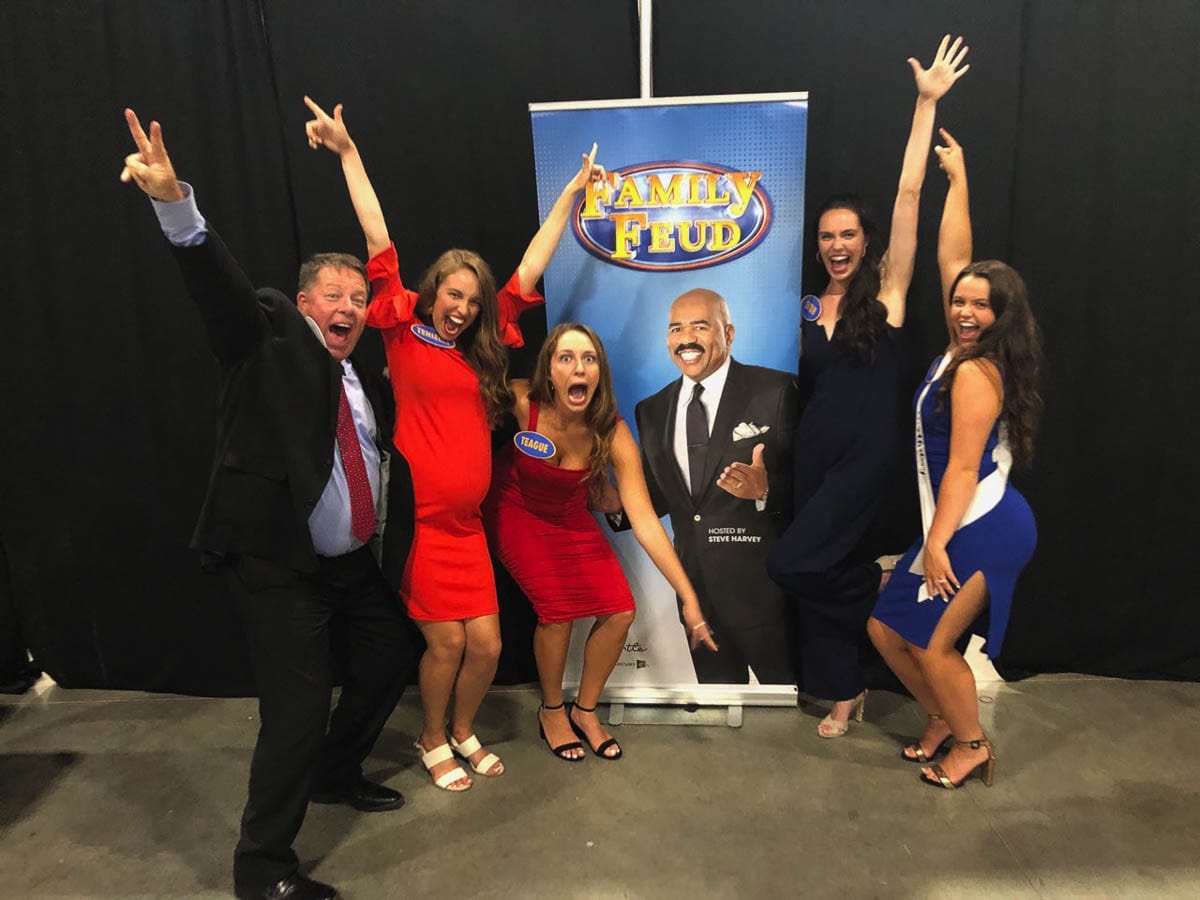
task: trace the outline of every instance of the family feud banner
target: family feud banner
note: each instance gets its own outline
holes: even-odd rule
[[[549,326],[565,321],[585,322],[602,337],[611,363],[621,415],[637,435],[635,406],[681,377],[668,342],[668,312],[674,298],[695,287],[714,290],[726,299],[736,331],[731,354],[737,362],[795,373],[798,359],[807,111],[807,93],[531,105],[539,210],[543,220],[593,142],[598,144],[596,160],[607,169],[608,181],[589,187],[575,206],[568,229],[544,278]],[[612,702],[683,703],[794,703],[796,690],[780,676],[763,680],[750,673],[734,682],[699,684],[673,591],[628,531],[614,533],[601,517],[637,599],[638,615],[604,698]],[[730,581],[762,574],[761,535],[755,527],[707,527],[700,510],[676,506],[663,521],[668,528],[683,515],[699,524],[703,551],[738,557]],[[575,630],[567,680],[576,682],[589,620]],[[733,437],[752,446],[756,430],[770,425],[737,417]],[[720,602],[754,604],[756,597],[737,598],[727,589]],[[725,392],[717,416],[741,399]]]

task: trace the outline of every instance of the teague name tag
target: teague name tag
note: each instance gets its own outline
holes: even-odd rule
[[[549,438],[534,431],[520,431],[514,437],[514,443],[519,450],[529,456],[539,459],[548,459],[554,456],[556,452],[556,446]]]
[[[421,340],[432,345],[444,348],[453,348],[456,343],[441,338],[433,327],[420,323],[416,323],[411,326],[411,332]]]
[[[802,318],[806,321],[813,322],[817,320],[821,314],[822,308],[819,298],[810,294],[802,298],[801,303],[801,312]]]

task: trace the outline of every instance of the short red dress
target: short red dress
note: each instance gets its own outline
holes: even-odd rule
[[[483,508],[488,537],[494,552],[532,603],[540,623],[555,623],[634,610],[634,598],[615,554],[589,509],[585,470],[562,468],[519,451],[512,442],[495,454],[491,487]],[[528,431],[536,431],[538,408],[531,400]]]
[[[422,339],[412,326],[423,326],[415,313],[418,294],[402,286],[394,244],[367,263],[373,294],[366,323],[382,330],[396,406],[395,446],[410,465],[415,498],[415,534],[399,592],[412,619],[428,621],[452,621],[498,613],[496,590],[479,508],[488,491],[491,473],[491,437],[477,374],[456,347],[442,347]],[[515,320],[524,309],[545,302],[539,293],[522,295],[516,272],[498,294],[500,334],[506,346],[521,346],[523,341]]]

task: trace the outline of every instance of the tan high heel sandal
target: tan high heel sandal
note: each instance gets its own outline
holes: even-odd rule
[[[953,742],[953,735],[947,735],[939,744],[929,756],[926,755],[919,741],[906,745],[902,750],[901,757],[906,761],[923,764],[931,762],[938,754],[947,749],[947,746]],[[942,717],[937,714],[927,714],[927,731],[934,721],[942,721]]]
[[[954,745],[974,750],[986,748],[988,754],[987,759],[981,762],[971,769],[957,782],[952,781],[945,773],[941,765],[935,764],[928,767],[935,777],[931,778],[922,772],[920,776],[922,781],[930,785],[946,789],[956,789],[960,787],[974,775],[978,775],[985,785],[991,787],[994,779],[995,757],[993,746],[985,735],[978,739],[967,741],[954,740]]]
[[[817,732],[820,738],[830,739],[842,737],[847,733],[849,726],[849,719],[843,722],[832,718],[832,714],[827,714],[818,725]],[[857,722],[861,723],[863,719],[867,691],[865,690],[854,699],[849,716]]]

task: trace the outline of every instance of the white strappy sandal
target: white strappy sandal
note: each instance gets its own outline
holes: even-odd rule
[[[454,782],[469,778],[460,765],[436,777],[432,775],[432,769],[435,765],[454,758],[454,754],[448,744],[442,744],[426,752],[419,742],[414,742],[414,747],[420,755],[420,762],[430,774],[435,786],[443,790],[451,792],[462,792],[473,786],[472,782],[460,787],[450,787]]]
[[[481,750],[482,744],[474,733],[460,743],[448,734],[447,737],[449,745],[457,755],[461,757],[477,774],[487,777],[497,777],[504,773],[503,764],[496,754],[489,752],[476,764],[470,761],[470,756]],[[494,772],[490,771],[498,764],[502,765],[500,771]]]

